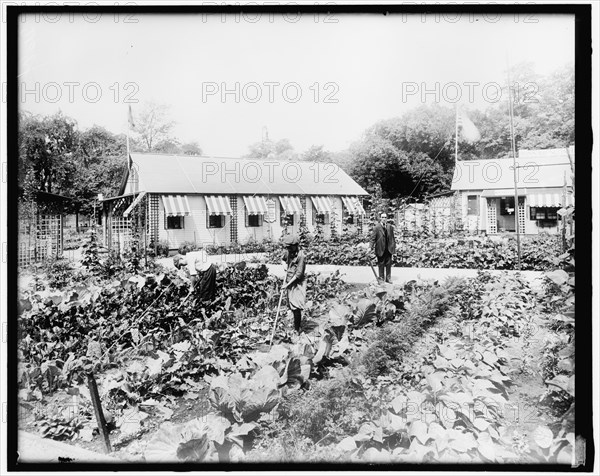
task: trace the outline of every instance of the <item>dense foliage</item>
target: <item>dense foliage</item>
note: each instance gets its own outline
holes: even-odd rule
[[[445,106],[425,104],[400,116],[380,121],[368,129],[362,138],[349,148],[350,159],[343,166],[356,181],[372,194],[379,189],[385,198],[408,197],[422,198],[441,190],[449,190],[454,164],[454,141],[456,112],[452,105]],[[572,67],[566,67],[546,76],[537,75],[529,64],[520,64],[513,69],[514,127],[516,149],[534,149],[565,148],[574,143],[574,73]],[[470,142],[459,135],[458,146],[459,160],[482,159],[492,159],[509,156],[511,149],[510,122],[506,105],[507,98],[503,97],[501,101],[490,105],[484,110],[469,110],[468,115],[480,132],[480,140]]]
[[[536,462],[570,464],[574,445],[574,430],[567,424],[549,425],[539,424],[530,430],[524,430],[523,419],[518,426],[511,416],[514,403],[509,391],[513,385],[514,370],[509,350],[510,338],[528,341],[538,304],[536,295],[524,280],[518,277],[494,277],[488,273],[482,273],[475,279],[452,279],[441,285],[418,286],[402,290],[404,306],[382,322],[381,330],[372,330],[367,345],[361,346],[356,329],[350,330],[350,365],[329,370],[328,379],[315,382],[308,391],[285,398],[279,407],[279,419],[270,422],[246,459],[250,461],[340,461],[382,463],[407,462],[491,463]],[[412,326],[401,327],[411,313],[420,314],[427,320],[446,313],[445,326],[435,330],[435,341],[425,347],[425,352],[416,356],[407,355],[406,349],[414,345],[417,336],[411,332]],[[378,354],[385,357],[387,364],[369,376],[369,367]],[[382,300],[387,299],[385,290],[374,288]],[[400,290],[387,288],[393,296]],[[399,343],[388,334],[408,342]]]
[[[446,238],[441,239],[431,238],[414,239],[397,236],[396,243],[397,252],[394,256],[393,266],[410,267],[444,268],[499,269],[517,269],[517,251],[514,237],[496,239],[484,237]],[[374,254],[370,247],[368,235],[345,235],[329,240],[313,240],[303,249],[310,264],[324,264],[366,266],[376,263]],[[560,262],[560,244],[557,237],[548,234],[521,238],[522,257],[521,262],[521,270],[545,270],[552,269]],[[280,263],[281,249],[276,249],[267,256],[268,263]]]
[[[25,198],[29,198],[37,191],[55,193],[74,198],[68,205],[73,211],[92,217],[97,195],[112,196],[117,195],[126,166],[126,134],[115,134],[102,127],[96,125],[84,130],[79,129],[75,120],[60,113],[48,116],[37,116],[24,111],[19,116],[19,156],[18,179],[20,188],[25,191]],[[174,123],[169,119],[164,106],[148,103],[139,112],[135,126],[131,132],[130,145],[132,151],[160,152],[164,153],[201,155],[202,151],[197,142],[182,143],[169,135]]]
[[[521,276],[496,276],[482,271],[476,279],[450,279],[443,283],[408,282],[404,286],[374,285],[349,293],[337,274],[325,278],[309,275],[307,309],[300,338],[290,340],[288,323],[279,324],[273,347],[268,345],[281,281],[269,275],[265,266],[227,265],[218,274],[219,293],[212,302],[201,302],[189,293],[189,280],[183,271],[136,272],[129,263],[121,263],[113,275],[107,274],[106,258],[99,258],[92,239],[87,245],[81,270],[55,282],[62,291],[39,279],[21,296],[19,313],[20,395],[24,401],[48,398],[62,388],[82,398],[75,414],[59,410],[38,415],[37,426],[45,436],[60,439],[93,438],[94,423],[82,376],[93,370],[99,380],[103,403],[119,431],[119,441],[151,429],[146,420],[163,422],[142,451],[146,461],[267,461],[448,462],[569,462],[574,446],[573,420],[573,321],[571,311],[574,282],[565,271],[548,273],[545,289],[536,295]],[[525,431],[509,419],[514,369],[510,356],[511,339],[528,339],[534,318],[547,315],[552,332],[544,345],[543,375],[548,388],[545,403],[556,410],[557,423]],[[187,422],[170,423],[172,399],[199,399],[208,382],[208,410]],[[415,348],[427,331],[434,337],[416,355]]]

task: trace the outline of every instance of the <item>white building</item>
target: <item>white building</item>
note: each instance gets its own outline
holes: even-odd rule
[[[327,238],[333,232],[342,233],[346,223],[349,230],[361,228],[364,214],[361,199],[369,194],[336,165],[328,163],[297,162],[156,154],[131,153],[129,167],[123,179],[119,196],[103,199],[105,243],[122,246],[131,236],[131,231],[136,224],[132,217],[147,226],[140,229],[147,234],[147,241],[166,241],[171,250],[185,242],[217,245],[279,239],[284,228],[297,233],[302,223],[314,232],[319,225]]]
[[[464,222],[468,230],[490,234],[516,231],[516,221],[520,232],[526,234],[536,234],[542,232],[558,233],[560,218],[560,209],[574,204],[573,178],[575,158],[574,147],[568,149],[520,150],[516,161],[517,169],[518,207],[515,214],[514,193],[513,158],[490,160],[458,161],[455,168],[451,189],[458,194]]]

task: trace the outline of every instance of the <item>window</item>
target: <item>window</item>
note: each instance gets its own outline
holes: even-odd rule
[[[314,205],[313,204],[312,213],[312,224],[315,225],[325,225],[329,223],[329,214],[322,214],[318,213],[318,212]]]
[[[558,214],[557,212],[559,208],[555,207],[530,207],[530,219],[533,220],[556,221],[558,218]]]
[[[342,202],[342,207],[344,220],[346,224],[354,224],[355,220],[354,219],[354,215],[351,214],[346,206],[345,206],[343,200]],[[314,212],[313,215],[314,217]]]
[[[293,226],[294,224],[294,215],[292,214],[286,214],[286,213],[281,205],[280,206],[280,225],[283,227],[287,225],[288,226]]]
[[[514,215],[514,197],[506,197],[501,199],[500,204],[501,209],[500,212],[501,215]]]
[[[258,227],[262,226],[263,222],[263,217],[262,215],[254,214],[250,215],[246,214],[246,222],[245,226],[248,227]]]
[[[166,219],[166,229],[183,229],[184,227],[184,217],[182,216],[167,216]]]
[[[470,215],[479,215],[479,197],[476,195],[469,195],[467,198],[467,214]]]
[[[208,218],[208,228],[221,228],[225,226],[225,216],[223,215],[210,215],[209,213]]]

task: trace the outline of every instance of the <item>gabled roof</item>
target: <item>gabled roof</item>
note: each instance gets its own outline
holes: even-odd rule
[[[566,149],[532,150],[519,150],[519,156],[516,160],[517,168],[517,187],[529,189],[542,188],[563,187],[566,175],[567,186],[572,186],[572,174],[569,155],[574,164],[575,157],[574,148],[570,147],[568,155]],[[451,190],[476,190],[509,189],[514,187],[513,158],[501,158],[503,159],[486,160],[458,161],[455,167]]]
[[[339,166],[329,163],[323,163],[230,158],[159,154],[131,153],[132,165],[137,171],[139,179],[138,189],[151,193],[176,194],[230,194],[265,195],[269,194],[282,195],[368,195],[368,193],[343,171]]]

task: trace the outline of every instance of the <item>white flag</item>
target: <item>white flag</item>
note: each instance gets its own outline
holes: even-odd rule
[[[466,141],[470,142],[474,142],[480,140],[481,136],[479,131],[475,125],[462,110],[457,113],[457,122],[459,127],[461,127],[461,132],[462,136]]]

